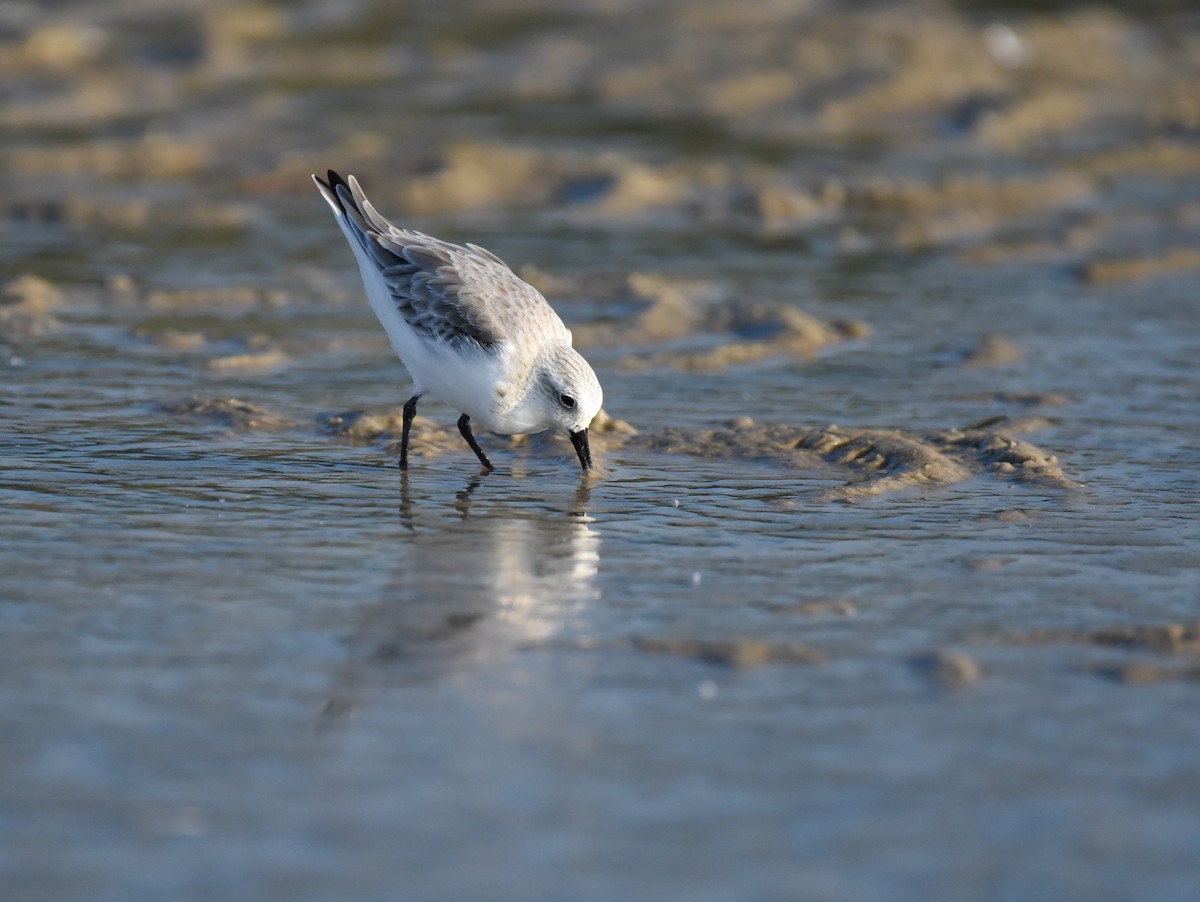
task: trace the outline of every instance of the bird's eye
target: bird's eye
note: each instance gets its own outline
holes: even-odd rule
[[[569,409],[574,409],[576,402],[574,398],[566,394],[561,394],[559,400],[564,408]]]

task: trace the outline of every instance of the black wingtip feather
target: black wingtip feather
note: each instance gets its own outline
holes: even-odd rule
[[[324,181],[318,176],[314,174],[313,179],[323,190],[332,201],[336,203],[341,212],[345,214],[345,203],[339,191],[339,187],[344,188],[348,195],[352,194],[348,184],[336,171],[331,169],[327,171],[328,181]]]

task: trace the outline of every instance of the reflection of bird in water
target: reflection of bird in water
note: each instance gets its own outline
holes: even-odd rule
[[[415,509],[410,490],[408,471],[401,471],[401,500],[399,508],[400,519],[407,530],[416,530]],[[589,481],[581,481],[577,486],[568,512],[571,517],[579,518],[584,522],[590,522],[587,513],[587,506],[591,496],[592,486]],[[470,479],[464,489],[456,493],[454,506],[464,518],[470,516],[472,496],[482,483],[481,477],[477,475]]]
[[[490,505],[483,508],[471,498],[478,485],[475,479],[456,498],[457,517],[450,519],[442,507],[427,521],[402,500],[401,515],[408,530],[398,553],[397,574],[379,601],[365,610],[351,642],[352,656],[322,714],[332,719],[352,709],[365,682],[434,683],[512,653],[515,649],[578,629],[600,593],[596,583],[600,557],[600,535],[583,511],[588,489],[580,487],[566,512],[518,511]]]

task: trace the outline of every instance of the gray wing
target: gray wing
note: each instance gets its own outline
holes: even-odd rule
[[[502,341],[569,333],[538,291],[522,280],[497,257],[476,245],[461,246],[393,225],[374,209],[353,177],[346,183],[333,183],[333,188],[365,251],[375,261],[401,316],[413,330],[454,345],[470,342],[487,349]]]

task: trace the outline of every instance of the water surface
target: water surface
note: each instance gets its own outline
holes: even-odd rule
[[[766,70],[787,61],[758,28],[731,31],[729,55],[686,70],[688,41],[716,40],[720,8],[629,5],[645,31],[621,44],[621,19],[591,8],[485,19],[475,32],[439,16],[313,3],[278,17],[224,4],[210,21],[161,11],[167,34],[208,35],[194,46],[116,27],[134,8],[71,7],[133,61],[81,45],[53,66],[31,37],[50,20],[16,23],[6,65],[22,76],[0,140],[8,162],[0,268],[6,281],[31,272],[60,292],[33,328],[9,326],[0,342],[0,869],[14,899],[300,898],[1193,899],[1200,873],[1196,610],[1200,589],[1200,387],[1195,270],[1166,251],[1195,245],[1200,189],[1187,166],[1079,176],[1102,153],[1195,136],[1171,94],[1194,65],[1195,19],[1158,8],[1154,24],[1116,16],[1059,21],[998,4],[935,13],[923,24],[819,9],[798,24],[841,36],[852,63],[823,77],[793,59],[801,94],[792,98]],[[488,248],[561,281],[557,307],[577,327],[635,314],[624,280],[637,271],[712,284],[714,304],[782,303],[824,320],[861,319],[871,332],[800,356],[777,355],[715,371],[636,363],[662,348],[637,336],[587,349],[605,387],[607,409],[642,437],[604,453],[599,475],[582,479],[570,454],[480,435],[499,472],[481,475],[466,447],[420,458],[402,475],[387,437],[348,441],[321,426],[332,413],[397,407],[409,387],[361,296],[354,265],[306,174],[324,164],[357,168],[394,218]],[[1168,91],[1155,120],[1120,124],[1092,114],[1057,132],[955,132],[964,112],[940,93],[886,116],[867,92],[878,76],[852,66],[878,33],[967,47],[990,17],[999,16],[1033,43],[1090,34],[1100,58]],[[872,475],[831,461],[663,453],[648,439],[667,429],[712,429],[741,416],[765,423],[926,434],[989,420],[1057,456],[1074,488],[1018,479],[976,463],[960,481],[834,501],[838,490]],[[774,222],[744,200],[758,176],[721,174],[735,160],[811,192],[812,214]],[[1081,104],[1112,74],[1098,63],[1093,82],[1048,64],[976,92],[991,104],[1024,102],[1025,79],[1050,93],[1069,83]],[[461,138],[534,155],[504,158],[517,195],[481,175],[475,204],[455,193],[477,165],[453,156]],[[287,421],[260,429],[168,412],[187,398],[243,400]],[[993,185],[989,201],[944,181],[954,171],[1046,178],[1047,207]],[[164,79],[138,110],[79,91],[88,78],[118,85],[143,69]],[[966,364],[989,334],[1017,348],[1015,359]],[[681,348],[718,348],[739,336],[698,331],[672,338]],[[1136,39],[1173,50],[1179,76],[1153,68]],[[801,39],[796,20],[754,8],[773,34]],[[147,133],[194,148],[185,159],[144,147]],[[668,33],[680,43],[660,59],[646,48]],[[422,413],[449,425],[457,413],[431,404]],[[315,45],[327,72],[304,72]]]

